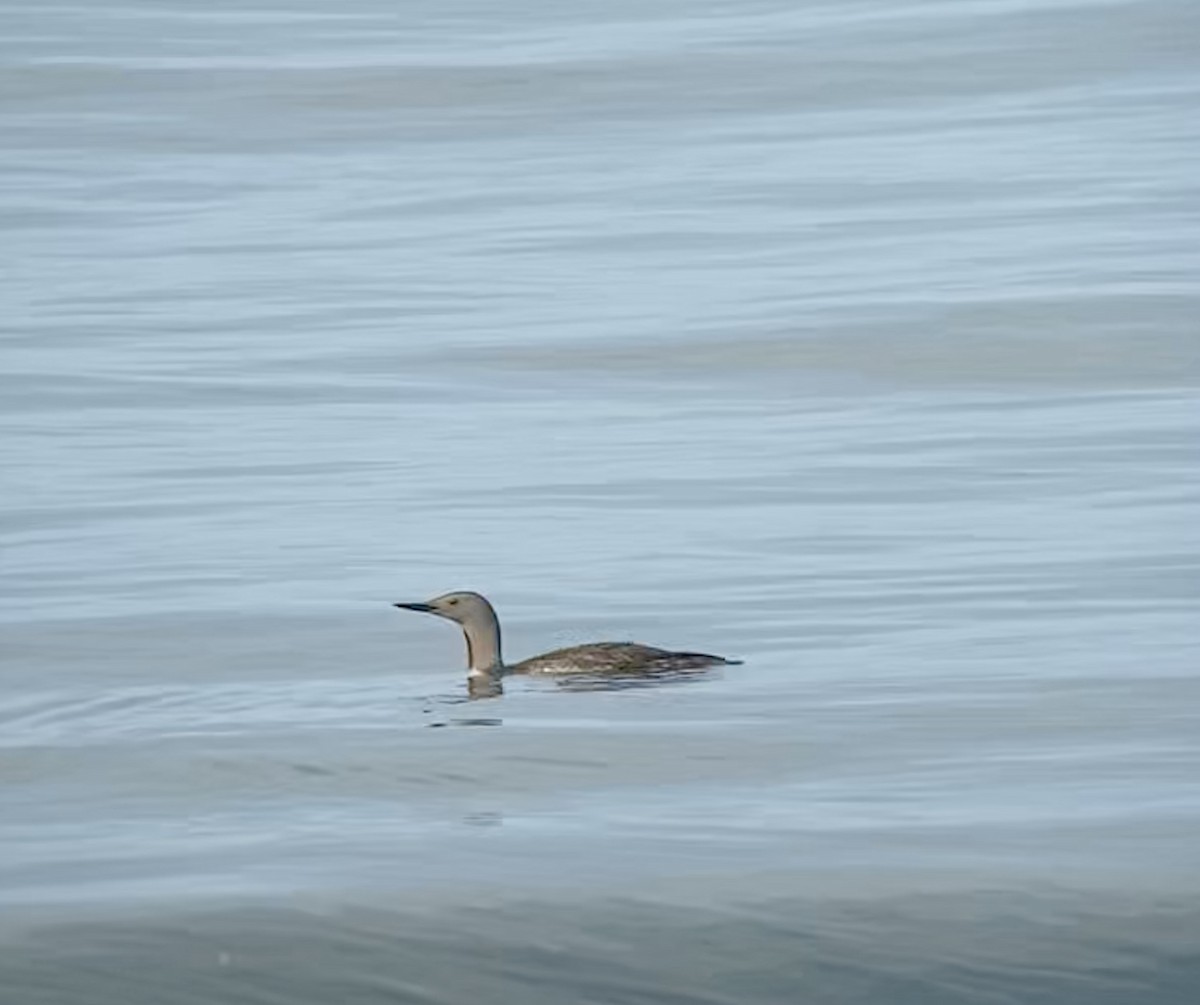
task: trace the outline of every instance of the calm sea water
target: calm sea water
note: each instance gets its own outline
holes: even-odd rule
[[[21,1004],[377,1003],[1192,1002],[1200,972],[1200,457],[1198,8],[1185,0],[552,3],[8,1],[0,47],[0,300],[3,304],[0,670],[0,1001]],[[461,640],[451,626],[389,607],[453,588],[484,590],[500,608],[510,657],[592,639],[623,638],[739,656],[746,664],[686,682],[599,691],[517,680],[501,699],[466,701]]]

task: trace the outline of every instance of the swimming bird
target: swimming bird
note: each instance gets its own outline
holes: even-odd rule
[[[494,609],[486,598],[475,592],[459,591],[445,594],[421,603],[395,603],[395,607],[434,615],[459,623],[466,640],[469,680],[497,681],[503,676],[514,674],[546,675],[655,674],[694,670],[721,665],[735,665],[741,662],[705,653],[671,651],[633,642],[602,642],[562,648],[507,665],[502,658],[500,624]]]

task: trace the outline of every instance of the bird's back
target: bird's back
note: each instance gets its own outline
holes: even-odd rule
[[[545,653],[506,667],[508,674],[602,674],[606,673],[629,674],[699,669],[720,665],[731,665],[739,662],[708,654],[689,652],[675,652],[632,642],[602,642],[564,648]]]

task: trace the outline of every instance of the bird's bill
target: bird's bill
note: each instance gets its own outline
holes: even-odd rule
[[[413,603],[398,602],[393,604],[394,607],[410,610],[423,613],[437,613],[436,609],[428,603],[419,602]]]

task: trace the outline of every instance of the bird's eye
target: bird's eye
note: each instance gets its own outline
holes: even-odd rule
[[[456,599],[451,599],[448,603],[452,606],[458,604],[460,600]]]

